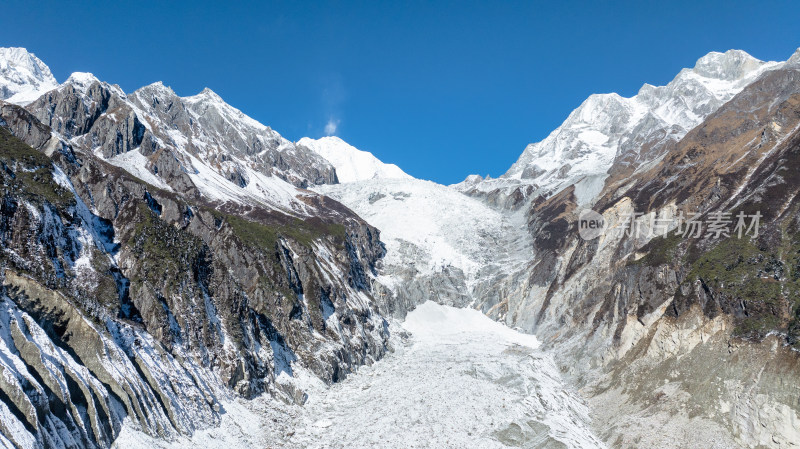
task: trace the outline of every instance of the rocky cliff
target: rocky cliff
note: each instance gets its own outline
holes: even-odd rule
[[[242,134],[223,125],[227,114],[236,114],[213,97],[188,100],[147,97],[153,116],[142,112],[147,87],[132,100],[115,87],[86,76],[76,76],[26,107],[0,102],[0,159],[3,188],[0,212],[0,271],[2,306],[0,313],[0,403],[2,444],[18,447],[108,447],[128,418],[140,430],[165,438],[218,423],[221,400],[235,393],[247,397],[266,392],[290,402],[302,402],[305,396],[294,380],[302,371],[334,383],[358,366],[381,357],[387,349],[387,325],[374,306],[369,282],[384,251],[377,231],[336,201],[292,186],[286,180],[303,185],[306,174],[316,181],[336,180],[333,168],[318,159],[319,170],[298,152],[283,157],[276,148],[286,142],[266,128]],[[280,197],[274,200],[247,193],[247,181],[281,186]],[[115,158],[137,152],[144,165],[128,172],[114,164]],[[215,151],[229,160],[214,162],[210,145],[221,145],[217,131],[237,134],[223,141],[238,151]],[[248,157],[248,181],[232,175],[241,160]],[[169,132],[154,125],[159,114],[171,114]],[[209,185],[220,186],[233,194],[214,195]],[[214,166],[209,173],[196,168]]]

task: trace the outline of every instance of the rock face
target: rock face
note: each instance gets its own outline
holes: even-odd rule
[[[183,99],[158,84],[130,95],[87,74],[74,74],[67,82],[23,107],[0,101],[0,241],[0,400],[0,445],[24,447],[109,447],[126,419],[146,433],[164,438],[217,424],[222,400],[234,394],[249,397],[265,392],[290,402],[304,402],[304,393],[293,379],[308,372],[329,383],[341,380],[357,366],[379,359],[387,349],[387,326],[372,297],[371,283],[384,250],[377,230],[336,201],[294,186],[337,180],[333,168],[313,152],[299,148],[224,103],[210,91]]]
[[[252,200],[259,195],[242,194],[236,190],[229,191],[228,181],[241,188],[250,186],[250,193],[254,193],[279,179],[298,187],[336,182],[336,174],[332,166],[314,152],[285,140],[276,132],[241,113],[208,89],[195,96],[182,98],[159,82],[127,95],[118,87],[99,81],[90,73],[74,73],[64,84],[40,97],[26,107],[42,122],[64,138],[113,164],[142,175],[143,180],[184,193],[194,185],[206,198]],[[287,206],[274,200],[269,207]]]

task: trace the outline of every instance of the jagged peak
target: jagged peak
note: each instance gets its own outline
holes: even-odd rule
[[[146,86],[140,88],[134,93],[139,94],[143,94],[145,93],[149,95],[161,97],[175,97],[177,96],[171,87],[167,86],[161,81],[157,81]]]
[[[656,89],[656,86],[653,85],[648,83],[645,83],[641,86],[640,91],[640,92],[645,91],[652,90]]]
[[[86,88],[90,87],[93,83],[100,83],[99,79],[91,73],[87,72],[73,72],[64,84],[71,84],[79,86]]]
[[[369,152],[358,149],[336,136],[327,136],[319,139],[313,139],[306,137],[300,139],[296,144],[309,149],[328,161],[336,170],[340,182],[344,183],[379,178],[410,179],[411,177],[400,169],[397,165],[385,163]]]
[[[56,83],[56,81],[52,74],[50,68],[33,53],[22,47],[0,47],[0,73],[12,67],[23,68],[29,71],[38,78]]]
[[[143,86],[143,88],[150,88],[156,90],[167,90],[171,91],[172,89],[164,84],[161,80],[154,82],[146,86]]]
[[[13,103],[22,105],[30,103],[43,93],[55,88],[58,84],[49,67],[32,53],[21,47],[0,47],[0,99]]]
[[[581,104],[593,108],[598,107],[602,107],[608,104],[613,103],[624,103],[626,99],[620,95],[614,92],[609,93],[592,94]]]
[[[84,95],[86,95],[88,91],[93,85],[98,84],[103,88],[122,98],[127,98],[127,96],[120,86],[116,84],[112,84],[99,80],[94,74],[87,72],[73,72],[65,82],[58,87],[60,90],[66,86],[70,86],[77,91]]]
[[[206,86],[201,92],[193,96],[185,97],[186,100],[193,101],[206,101],[210,100],[215,102],[224,103],[226,104],[224,100],[216,93]]]
[[[353,147],[337,136],[324,136],[315,140],[322,143],[345,145]],[[307,137],[303,137],[298,142],[301,146],[303,142],[309,142],[313,140]]]
[[[261,131],[266,131],[278,135],[275,131],[245,114],[243,112],[224,101],[219,95],[206,86],[200,93],[193,96],[182,97],[182,99],[188,107],[193,108],[201,107],[201,109],[211,107],[225,116],[234,117],[239,123]]]
[[[484,181],[485,179],[484,177],[478,174],[471,174],[467,175],[465,179],[458,183],[452,184],[448,187],[454,188],[458,190],[468,189]]]
[[[787,65],[793,65],[800,64],[800,48],[798,48],[787,61]]]
[[[724,80],[735,80],[741,78],[764,63],[764,62],[754,57],[742,50],[731,49],[723,53],[714,51],[709,53],[698,59],[692,71],[697,74],[707,77]]]

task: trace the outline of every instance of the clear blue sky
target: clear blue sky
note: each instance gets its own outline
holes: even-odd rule
[[[470,173],[500,175],[514,162],[527,144],[542,139],[591,93],[616,92],[629,97],[645,82],[664,85],[680,70],[711,50],[744,49],[759,59],[784,60],[800,45],[800,4],[766,1],[743,3],[734,1],[650,2],[409,2],[403,5],[386,2],[256,3],[231,6],[224,2],[96,2],[85,5],[64,1],[11,2],[0,5],[0,46],[23,46],[34,52],[49,65],[60,82],[74,71],[89,71],[106,81],[119,84],[127,92],[161,79],[180,95],[193,95],[208,85],[226,101],[294,141],[304,136],[321,137],[329,121],[338,122],[336,134],[354,145],[398,165],[412,175],[445,183],[458,182]]]

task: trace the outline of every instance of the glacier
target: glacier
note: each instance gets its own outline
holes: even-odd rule
[[[165,442],[125,428],[115,444],[119,447],[138,449],[192,447],[223,448],[255,446],[321,448],[408,448],[417,447],[484,448],[525,447],[606,448],[590,428],[589,411],[577,392],[564,384],[551,353],[542,350],[536,337],[518,332],[492,320],[476,310],[455,308],[428,301],[420,305],[401,322],[393,323],[394,353],[370,366],[363,367],[353,376],[329,387],[310,381],[309,399],[304,406],[290,406],[263,396],[252,402],[236,401],[222,405],[231,413],[226,413],[219,428],[196,432],[194,437]]]

